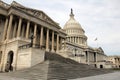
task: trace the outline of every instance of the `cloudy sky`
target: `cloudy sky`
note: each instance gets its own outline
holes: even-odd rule
[[[85,31],[87,33],[85,33],[88,37],[88,45],[92,47],[96,47],[101,46],[107,55],[120,55],[120,0],[14,0],[15,1],[25,6],[41,10],[43,11],[55,21],[59,23],[62,28],[67,20],[69,19],[70,9],[73,8],[74,16],[75,14],[75,19],[80,23],[82,27]],[[2,0],[7,3],[11,3],[13,0]],[[98,41],[94,41],[97,36]]]

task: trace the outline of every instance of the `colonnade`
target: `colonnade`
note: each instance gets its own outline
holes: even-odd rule
[[[67,40],[70,42],[78,44],[82,44],[86,45],[86,40],[81,37],[74,37],[76,36],[72,37],[71,35],[71,37],[67,37]]]
[[[89,65],[89,62],[97,62],[98,60],[98,53],[96,52],[91,52],[87,51],[85,52],[86,54],[86,61]]]
[[[22,38],[29,39],[30,36],[33,32],[34,37],[33,42],[33,44],[37,44],[36,43],[40,45],[41,46],[45,46],[46,51],[49,51],[50,49],[50,48],[51,47],[51,50],[53,52],[54,52],[56,47],[56,51],[59,51],[61,42],[60,42],[62,38],[59,34],[59,32],[57,32],[54,30],[52,30],[46,27],[47,26],[38,25],[37,23],[33,22],[30,21],[21,17],[16,16],[12,14],[8,17],[7,16],[4,26],[4,28],[2,41],[9,40],[13,38],[24,37]],[[52,46],[50,46],[50,42],[50,37],[52,37],[51,45]],[[37,37],[39,34],[39,41],[36,40],[38,40]],[[52,33],[52,36],[50,36],[50,33]],[[56,45],[55,47],[55,43],[56,41]],[[40,43],[37,43],[38,42]]]
[[[114,57],[115,61],[116,64],[120,64],[120,58],[115,58]]]

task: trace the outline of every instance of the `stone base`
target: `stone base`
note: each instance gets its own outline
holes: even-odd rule
[[[44,61],[44,57],[45,51],[43,50],[38,49],[34,48],[29,48],[25,49],[22,49],[18,51],[18,57],[17,66],[17,70],[31,67],[35,65]]]

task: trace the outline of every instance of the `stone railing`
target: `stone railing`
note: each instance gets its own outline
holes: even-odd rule
[[[72,54],[68,56],[72,57],[83,57],[85,55],[83,54]]]
[[[45,46],[41,46],[38,44],[34,44],[28,43],[30,44],[26,44],[18,47],[20,48],[18,49],[22,49],[31,48],[38,48],[42,49],[46,47]]]

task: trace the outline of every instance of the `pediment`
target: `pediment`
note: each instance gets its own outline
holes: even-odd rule
[[[7,9],[11,6],[6,3],[0,0],[0,6]]]
[[[100,46],[99,49],[100,50],[103,52],[104,52],[102,48]]]
[[[13,1],[11,5],[12,6],[16,7],[25,12],[32,15],[32,16],[36,16],[35,17],[45,21],[51,24],[58,26],[58,25],[59,24],[54,21],[42,11],[38,10],[25,7],[22,5],[14,1]]]

